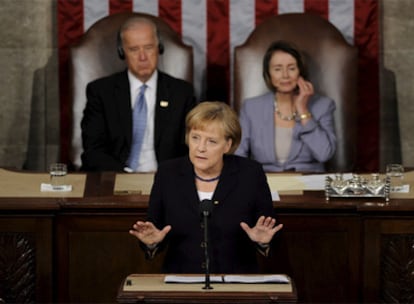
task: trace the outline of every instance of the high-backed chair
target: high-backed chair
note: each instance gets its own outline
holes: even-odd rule
[[[262,76],[262,59],[268,47],[273,41],[280,40],[290,41],[300,49],[304,55],[310,81],[312,82],[317,93],[332,98],[336,104],[336,109],[334,118],[337,137],[337,152],[327,165],[327,171],[338,172],[350,171],[354,168],[356,153],[356,130],[357,68],[358,56],[356,47],[350,45],[336,27],[321,17],[308,13],[290,13],[270,17],[256,27],[244,44],[235,48],[234,59],[234,108],[238,113],[243,101],[247,98],[263,94],[268,91]]]
[[[91,81],[96,79],[113,73],[125,69],[126,65],[124,61],[120,59],[117,53],[117,35],[121,25],[127,19],[133,16],[143,16],[154,20],[157,25],[161,40],[164,47],[164,52],[159,57],[159,69],[175,77],[193,82],[193,52],[192,47],[184,44],[178,34],[165,22],[157,17],[143,13],[125,12],[126,13],[113,14],[101,19],[91,26],[88,30],[81,38],[78,44],[71,47],[70,52],[70,71],[72,110],[72,126],[70,158],[75,169],[80,168],[81,164],[82,143],[80,123],[86,103],[86,96],[85,92],[87,84]]]

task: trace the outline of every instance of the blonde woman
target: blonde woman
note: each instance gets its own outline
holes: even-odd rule
[[[186,141],[189,147],[189,156],[164,162],[160,166],[156,174],[149,201],[148,222],[138,221],[129,232],[138,238],[150,257],[167,247],[163,270],[167,273],[203,273],[204,252],[203,243],[203,230],[199,208],[200,201],[207,199],[213,202],[209,227],[210,273],[258,273],[256,254],[257,250],[266,256],[269,249],[269,244],[276,232],[282,228],[281,224],[277,225],[274,217],[271,195],[264,172],[260,164],[246,158],[232,155],[240,141],[241,131],[237,115],[229,106],[221,102],[201,102],[186,117]]]

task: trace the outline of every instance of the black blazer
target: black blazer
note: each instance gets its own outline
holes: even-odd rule
[[[273,207],[271,195],[264,172],[261,165],[255,161],[232,155],[224,156],[224,165],[220,179],[213,197],[213,210],[209,220],[210,273],[256,273],[258,269],[256,257],[256,244],[250,240],[240,225],[241,220],[253,227],[260,215],[273,216]],[[204,273],[205,269],[202,266],[204,259],[203,237],[202,218],[199,209],[199,201],[194,178],[193,167],[188,157],[185,157],[165,162],[158,168],[151,193],[148,214],[148,219],[160,229],[169,224],[173,227],[159,248],[167,247],[163,268],[163,272],[170,273]]]
[[[87,102],[81,124],[83,145],[82,164],[82,170],[99,171],[122,171],[129,156],[132,140],[132,112],[130,100],[130,87],[126,70],[94,81],[88,84],[86,90]],[[158,75],[154,131],[154,141],[156,156],[158,163],[168,159],[179,157],[187,154],[188,150],[185,144],[185,117],[195,104],[194,91],[192,85],[182,80],[174,78],[159,71]],[[162,107],[159,101],[168,101],[168,107]]]

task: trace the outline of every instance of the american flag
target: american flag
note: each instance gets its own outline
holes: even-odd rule
[[[242,44],[254,28],[269,16],[293,12],[311,12],[326,18],[340,30],[348,42],[358,47],[359,52],[358,99],[358,137],[357,148],[358,154],[357,169],[369,171],[378,169],[379,163],[379,5],[377,0],[57,0],[58,31],[61,120],[61,139],[62,161],[67,160],[70,140],[70,112],[68,96],[68,49],[93,23],[107,15],[126,11],[143,12],[158,16],[164,20],[181,36],[184,43],[193,46],[195,69],[193,83],[199,100],[221,100],[232,104],[232,63],[234,47]]]

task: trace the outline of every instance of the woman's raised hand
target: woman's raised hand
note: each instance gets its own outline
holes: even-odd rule
[[[311,97],[314,93],[314,88],[311,82],[304,80],[304,78],[303,77],[299,77],[297,84],[298,84],[299,92],[293,98],[295,107],[297,112],[300,114],[308,113],[308,106],[307,106],[310,95]]]
[[[171,226],[169,225],[165,226],[162,230],[157,229],[153,223],[148,221],[146,222],[140,221],[138,221],[133,225],[133,229],[129,230],[130,234],[135,236],[136,237],[142,242],[147,245],[153,245],[161,242],[165,237],[167,233],[171,230]]]
[[[270,217],[261,216],[257,221],[256,225],[251,229],[244,221],[240,223],[241,228],[246,232],[250,239],[254,242],[265,244],[269,243],[272,239],[276,232],[278,232],[283,226],[282,224],[276,225],[276,221],[274,218]]]

